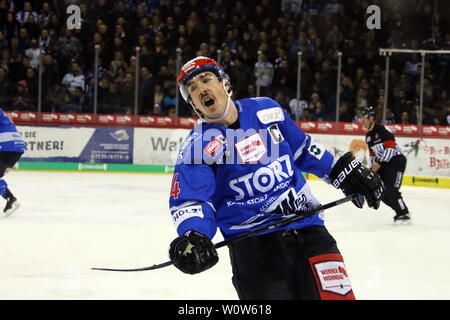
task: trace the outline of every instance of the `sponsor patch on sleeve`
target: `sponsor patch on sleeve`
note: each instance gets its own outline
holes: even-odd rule
[[[316,141],[311,137],[311,140],[310,145],[308,149],[308,152],[313,156],[319,160],[321,160],[326,151],[325,148]]]
[[[262,110],[261,110],[257,112],[257,116],[261,123],[266,124],[273,122],[282,121],[284,121],[284,115],[283,110],[279,107],[274,107]]]
[[[192,206],[189,206],[179,209],[172,214],[172,216],[176,229],[183,222],[188,219],[194,217],[204,218],[204,214],[201,205],[196,205]]]
[[[214,157],[215,156],[217,151],[223,146],[225,142],[225,138],[222,135],[216,137],[207,144],[204,149],[204,152],[208,155],[212,157]]]
[[[271,137],[274,144],[277,144],[284,140],[284,138],[279,129],[278,124],[274,124],[268,127],[268,131]]]

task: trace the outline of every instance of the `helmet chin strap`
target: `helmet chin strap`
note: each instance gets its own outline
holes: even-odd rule
[[[220,121],[224,119],[228,113],[231,101],[232,91],[227,91],[225,87],[225,81],[223,81],[223,88],[225,92],[227,95],[227,103],[224,111],[222,115],[218,117],[214,118],[209,118],[205,116],[201,116],[195,107],[191,99],[191,104],[198,117],[203,120],[209,122],[216,122]]]

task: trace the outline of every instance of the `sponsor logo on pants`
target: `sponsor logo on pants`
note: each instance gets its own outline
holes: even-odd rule
[[[355,298],[353,294],[352,287],[341,254],[326,254],[324,255],[317,256],[309,258],[311,266],[318,288],[322,300],[354,300]]]

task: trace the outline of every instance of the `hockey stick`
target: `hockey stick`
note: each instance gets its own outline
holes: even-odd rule
[[[336,206],[356,199],[363,196],[357,194],[353,194],[332,202],[320,206],[311,210],[306,211],[300,215],[294,215],[273,224],[267,225],[257,229],[250,231],[230,240],[226,240],[216,243],[213,247],[217,249],[237,242],[250,237],[278,228],[312,215],[316,213]],[[92,268],[92,270],[109,271],[132,272],[153,270],[165,267],[171,265],[175,263],[175,261],[171,260],[166,262],[147,267],[131,269],[122,269],[100,268]]]

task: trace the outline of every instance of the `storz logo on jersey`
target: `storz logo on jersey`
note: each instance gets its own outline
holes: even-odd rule
[[[265,167],[261,167],[253,173],[250,173],[230,181],[229,186],[233,191],[237,192],[235,199],[238,201],[248,197],[251,197],[255,195],[255,190],[261,193],[269,192],[274,186],[276,182],[280,183],[284,180],[292,177],[294,172],[291,165],[289,155],[284,155]]]

